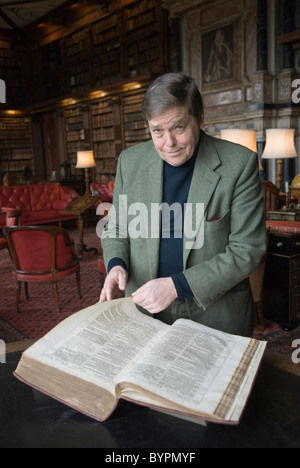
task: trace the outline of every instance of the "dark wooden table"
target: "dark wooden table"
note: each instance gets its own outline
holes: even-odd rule
[[[61,211],[61,213],[68,214],[77,215],[77,220],[80,240],[79,249],[80,252],[85,252],[94,251],[95,255],[99,253],[96,248],[90,248],[89,250],[84,242],[84,220],[83,216],[85,212],[95,204],[99,199],[91,194],[85,194],[85,195],[77,198],[71,201],[68,206]]]
[[[106,449],[101,452],[99,461],[108,454],[117,454],[122,453],[121,449],[127,449],[126,453],[142,453],[146,463],[150,452],[174,452],[195,453],[195,463],[201,461],[199,448],[263,448],[300,447],[300,377],[263,362],[240,424],[236,426],[209,424],[205,427],[160,413],[123,401],[112,416],[104,423],[99,423],[44,395],[17,380],[12,373],[15,369],[20,358],[20,353],[7,354],[7,364],[0,364],[0,448],[37,448],[41,447],[60,448],[85,447]]]

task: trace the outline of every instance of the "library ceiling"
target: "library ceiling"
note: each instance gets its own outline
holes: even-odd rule
[[[56,0],[0,0],[0,29],[5,29],[16,30],[21,29],[45,17],[55,11],[60,7],[69,6],[74,3],[78,3],[76,1]]]
[[[67,27],[75,20],[97,9],[101,11],[104,15],[111,11],[114,11],[137,0],[0,0],[0,31],[9,31],[18,33],[22,30],[28,30],[32,27],[43,24]]]

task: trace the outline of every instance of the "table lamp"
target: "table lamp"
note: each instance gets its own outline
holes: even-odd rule
[[[282,179],[282,159],[289,158],[294,158],[298,156],[295,146],[294,137],[295,129],[279,128],[274,129],[266,129],[266,143],[265,148],[262,155],[262,158],[267,159],[276,159],[277,163],[276,184],[279,189],[281,189]]]
[[[244,146],[257,153],[257,130],[241,129],[221,129],[221,138]],[[259,170],[263,170],[262,164],[259,159]]]
[[[85,194],[89,194],[89,174],[88,172],[89,168],[95,167],[96,165],[93,151],[88,150],[90,151],[81,151],[77,152],[77,160],[76,169],[85,169]]]

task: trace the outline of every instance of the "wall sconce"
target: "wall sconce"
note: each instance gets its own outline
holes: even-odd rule
[[[77,153],[77,160],[76,169],[85,169],[85,194],[89,194],[89,171],[88,173],[89,168],[95,167],[96,165],[93,151],[80,151],[78,152]]]
[[[276,184],[279,189],[281,189],[282,179],[282,159],[289,158],[294,158],[298,157],[298,155],[295,146],[294,137],[295,129],[277,128],[275,129],[266,129],[266,143],[265,148],[262,155],[262,158],[267,159],[276,159],[277,161]]]

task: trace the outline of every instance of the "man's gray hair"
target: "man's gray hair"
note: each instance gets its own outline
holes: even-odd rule
[[[145,94],[143,104],[143,117],[147,123],[154,117],[163,113],[172,107],[188,105],[189,112],[201,126],[203,119],[203,101],[199,90],[194,80],[183,73],[167,73],[157,78],[148,88]]]

